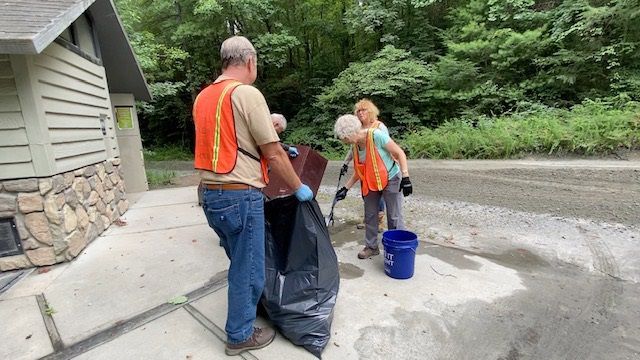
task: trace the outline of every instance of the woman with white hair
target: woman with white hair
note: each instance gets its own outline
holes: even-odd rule
[[[361,98],[354,106],[354,113],[360,121],[363,129],[373,128],[377,128],[383,131],[387,134],[390,134],[387,128],[379,119],[379,110],[373,102],[366,98]],[[378,210],[378,232],[383,232],[383,225],[385,206],[384,200],[381,196],[379,203]],[[348,165],[353,159],[353,151],[351,148],[345,157],[343,165],[341,169],[341,175],[347,174],[348,169]],[[361,229],[366,226],[363,224],[358,224],[356,228]]]
[[[404,229],[402,210],[403,195],[408,197],[412,192],[412,186],[409,176],[407,157],[404,152],[390,137],[387,133],[377,128],[363,129],[360,121],[355,115],[344,115],[338,118],[334,126],[334,132],[337,138],[344,143],[353,145],[353,157],[355,172],[345,185],[336,194],[336,200],[343,200],[346,196],[349,189],[360,179],[361,190],[364,201],[365,215],[365,248],[358,253],[358,258],[365,259],[379,254],[378,241],[378,225],[377,218],[379,201],[381,197],[385,199],[387,211],[387,221],[388,229]]]

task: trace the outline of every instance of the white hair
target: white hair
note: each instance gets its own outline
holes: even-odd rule
[[[285,117],[281,114],[276,113],[272,113],[271,116],[272,121],[277,122],[279,122],[282,128],[282,131],[286,130],[287,125],[287,121]]]
[[[334,126],[334,131],[335,135],[338,139],[343,140],[350,136],[359,132],[362,128],[362,124],[359,119],[355,116],[351,114],[346,114],[339,117],[336,122]]]
[[[225,69],[230,66],[241,65],[247,64],[249,60],[257,54],[255,49],[251,42],[246,38],[242,36],[234,36],[225,40],[221,45],[220,54],[222,62],[222,69]]]

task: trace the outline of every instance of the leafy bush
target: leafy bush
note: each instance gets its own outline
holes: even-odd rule
[[[430,88],[428,80],[431,73],[430,67],[407,51],[388,45],[378,52],[372,61],[353,63],[334,80],[332,85],[326,88],[317,98],[315,106],[320,112],[322,120],[329,121],[331,126],[337,117],[345,113],[352,113],[354,104],[361,98],[368,97],[372,99],[381,110],[380,118],[389,125],[410,129],[415,128],[420,125],[419,119],[426,115],[420,112],[416,112],[416,108],[425,108],[423,92]]]
[[[146,169],[147,182],[151,188],[157,187],[163,185],[167,185],[171,184],[171,180],[176,176],[175,172],[170,170],[166,170]]]
[[[435,129],[424,128],[408,135],[401,142],[412,158],[457,159],[470,158],[477,159],[506,158],[515,157],[527,153],[542,153],[546,154],[571,153],[583,155],[604,154],[613,152],[620,148],[635,149],[640,148],[640,108],[635,102],[617,110],[604,102],[593,102],[589,101],[570,110],[543,110],[532,113],[494,118],[479,117],[474,120],[464,119],[452,120]]]

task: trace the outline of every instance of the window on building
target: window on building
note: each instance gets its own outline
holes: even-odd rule
[[[84,52],[97,57],[96,48],[94,42],[94,33],[92,24],[85,13],[74,22],[74,27],[76,35],[76,45]]]
[[[79,18],[60,34],[59,41],[68,48],[89,59],[95,61],[100,59],[100,54],[96,38],[97,38],[91,17],[87,13],[83,13]]]
[[[73,43],[73,38],[72,33],[70,27],[66,29],[60,34],[60,38],[61,38],[71,43]]]

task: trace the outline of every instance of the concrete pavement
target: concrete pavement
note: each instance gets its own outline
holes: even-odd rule
[[[72,358],[89,359],[115,358],[128,359],[207,359],[224,358],[223,332],[226,310],[226,271],[228,260],[196,203],[195,187],[153,191],[132,196],[132,206],[125,216],[126,226],[112,226],[88,246],[78,258],[72,262],[34,271],[0,296],[0,317],[7,326],[0,327],[0,359]],[[288,354],[305,353],[280,339],[272,348],[259,351],[255,355],[282,353]],[[187,304],[171,305],[168,300],[187,294]]]
[[[130,195],[131,207],[124,217],[126,226],[113,225],[91,244],[73,262],[34,271],[0,295],[0,359],[224,359],[224,327],[226,312],[226,271],[228,260],[197,204],[195,186],[153,191]],[[444,256],[438,245],[421,242],[414,278],[402,281],[391,279],[384,274],[382,256],[363,261],[356,258],[364,235],[348,221],[331,228],[332,238],[340,264],[341,284],[332,327],[332,337],[322,357],[326,359],[418,359],[441,358],[453,345],[448,334],[461,318],[449,312],[466,304],[490,304],[525,292],[527,287],[520,273],[502,262],[471,254],[460,255],[457,263]],[[264,349],[244,353],[241,357],[247,359],[314,359],[312,355],[279,335],[275,342]],[[509,353],[511,343],[494,343],[496,357]],[[320,194],[319,201],[326,214],[330,205],[328,194]],[[174,305],[167,301],[181,295],[187,296],[188,302]]]

